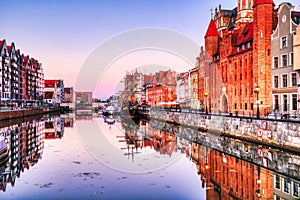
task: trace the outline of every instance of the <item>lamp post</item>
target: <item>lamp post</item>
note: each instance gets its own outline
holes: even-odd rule
[[[257,106],[257,118],[260,118],[259,101],[259,93],[260,87],[258,86],[256,86],[255,89],[254,93],[255,92],[257,96],[257,102],[256,100]]]
[[[206,111],[205,111],[207,115],[208,113],[208,97],[209,93],[210,92],[206,91],[205,90],[204,95],[206,98]]]

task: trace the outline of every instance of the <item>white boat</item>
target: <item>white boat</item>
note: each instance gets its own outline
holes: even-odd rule
[[[103,111],[102,113],[104,116],[113,115],[114,111],[114,107],[112,106],[107,106]]]

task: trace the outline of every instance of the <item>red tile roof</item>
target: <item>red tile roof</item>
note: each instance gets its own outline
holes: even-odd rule
[[[246,25],[242,33],[237,40],[236,45],[237,46],[244,44],[245,44],[253,39],[253,23],[250,23]]]
[[[265,4],[274,4],[273,0],[254,0],[253,7],[254,7],[258,5]]]
[[[213,20],[211,20],[206,33],[205,35],[205,39],[207,37],[215,36],[219,36],[216,26]]]
[[[238,36],[236,43],[231,54],[231,56],[247,51],[253,47],[252,45],[253,37],[253,23],[248,23],[250,24],[247,24],[241,34],[241,35]],[[244,49],[240,47],[245,44]],[[250,42],[250,46],[247,45],[248,42]],[[238,32],[234,33],[237,34],[238,34]],[[237,48],[239,48],[239,52],[238,50]]]
[[[10,51],[11,47],[12,46],[7,46],[8,52]]]
[[[150,75],[144,75],[144,83],[150,83],[152,79],[152,76]]]

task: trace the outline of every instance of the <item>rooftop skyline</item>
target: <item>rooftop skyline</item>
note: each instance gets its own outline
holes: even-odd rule
[[[118,0],[109,1],[102,0],[98,1],[94,0],[83,1],[79,0],[71,1],[63,0],[45,1],[32,0],[28,1],[2,1],[2,18],[0,34],[0,39],[6,39],[8,46],[12,42],[25,54],[33,57],[43,64],[45,72],[45,79],[60,78],[65,81],[65,86],[74,86],[78,74],[83,64],[91,53],[100,45],[114,36],[127,31],[149,27],[155,27],[169,30],[177,32],[189,38],[199,45],[203,45],[204,41],[203,39],[211,17],[211,8],[214,10],[220,3],[224,9],[233,9],[237,3],[236,1],[217,1],[203,2],[195,0],[184,1],[176,0],[153,1],[139,0],[122,1]],[[135,52],[112,62],[114,66],[122,67],[123,71],[113,67],[105,71],[107,75],[99,78],[97,88],[102,88],[94,91],[97,98],[104,99],[111,95],[113,90],[117,83],[124,74],[124,71],[137,67],[154,64],[172,67],[171,65],[185,66],[188,70],[192,65],[181,60],[174,59],[174,56],[165,53],[151,50],[143,51],[143,53]],[[299,2],[295,0],[289,2],[295,6],[295,10],[299,10]],[[196,60],[199,50],[192,53]],[[273,2],[278,6],[282,1],[277,0]],[[141,58],[137,62],[136,58]]]

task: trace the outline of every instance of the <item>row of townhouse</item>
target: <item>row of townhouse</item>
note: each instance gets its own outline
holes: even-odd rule
[[[290,112],[298,110],[298,101],[300,101],[299,81],[300,63],[297,59],[294,59],[294,53],[297,48],[299,51],[300,39],[300,26],[298,26],[300,19],[300,12],[295,12],[293,6],[289,3],[282,3],[278,9],[278,23],[276,28],[271,37],[272,63],[272,110],[280,112]],[[300,56],[299,52],[295,55]]]
[[[18,49],[16,49],[15,44],[7,45],[6,40],[0,40],[0,95],[1,105],[6,104],[10,102],[18,103],[18,106],[29,102],[38,104],[42,103],[44,94],[44,73],[43,69],[42,64],[35,59],[25,55]]]
[[[126,101],[130,101],[134,103],[140,103],[145,101],[152,106],[156,106],[162,103],[175,101],[177,97],[176,92],[176,79],[177,75],[176,72],[169,70],[165,71],[159,71],[154,74],[146,75],[139,72],[130,73],[126,73],[126,75],[124,78],[124,91],[119,98],[119,102]]]
[[[193,103],[195,108],[206,105],[208,110],[214,113],[224,112],[252,116],[259,116],[266,115],[272,112],[299,114],[300,90],[299,73],[300,75],[300,63],[299,59],[300,53],[300,12],[294,10],[294,6],[285,2],[276,7],[273,0],[240,0],[234,9],[222,9],[221,5],[217,8],[210,22],[204,38],[205,42],[205,51],[201,48],[199,56],[196,63],[198,88],[198,100],[195,95],[195,100],[198,104]]]

